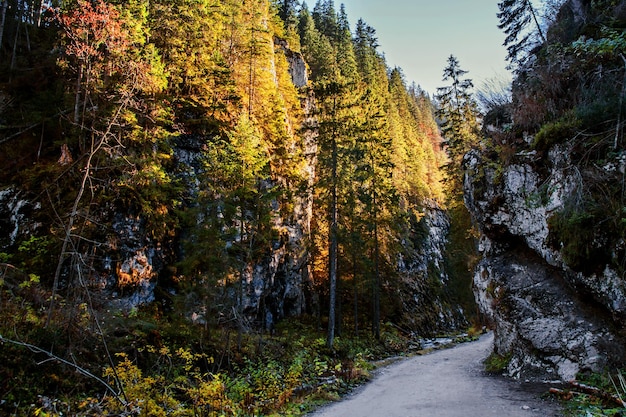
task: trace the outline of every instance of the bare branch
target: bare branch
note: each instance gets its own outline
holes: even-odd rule
[[[106,388],[125,408],[128,404],[113,387],[101,378],[72,362],[66,360],[54,354],[35,345],[28,343],[14,340],[6,338],[0,335],[0,342],[4,342],[19,346],[24,347],[35,353],[41,353],[46,355],[50,358],[37,364],[42,364],[48,361],[55,361],[69,366],[75,369],[80,373],[98,382]]]

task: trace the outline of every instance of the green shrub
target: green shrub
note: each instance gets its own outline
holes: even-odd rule
[[[543,125],[536,135],[532,147],[535,149],[541,151],[546,151],[556,144],[563,143],[575,137],[582,125],[581,120],[571,113],[569,113],[557,121],[547,123]]]
[[[580,122],[581,126],[585,126],[585,129],[595,132],[606,130],[606,122],[610,120],[613,122],[617,117],[619,106],[619,101],[617,96],[609,96],[607,94],[600,97],[601,98],[588,103],[580,105],[576,108],[576,117]]]
[[[585,209],[582,207],[575,209],[556,213],[548,219],[549,234],[548,243],[555,249],[559,250],[564,260],[573,270],[585,273],[591,273],[598,269],[602,269],[606,265],[611,262],[610,252],[606,250],[606,242],[609,234],[614,231],[605,230],[596,226],[607,221],[607,216],[591,207]]]

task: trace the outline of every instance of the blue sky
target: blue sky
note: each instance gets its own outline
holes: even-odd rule
[[[496,16],[498,0],[335,0],[336,9],[339,10],[340,4],[344,4],[353,30],[358,19],[362,18],[376,30],[380,45],[379,51],[384,53],[389,66],[402,68],[408,83],[414,81],[432,95],[436,92],[436,88],[447,85],[442,79],[442,73],[449,55],[453,54],[458,58],[462,69],[469,71],[467,77],[472,79],[477,87],[486,79],[497,77],[510,77],[505,68],[506,49],[502,45],[505,35],[497,28],[498,20]]]

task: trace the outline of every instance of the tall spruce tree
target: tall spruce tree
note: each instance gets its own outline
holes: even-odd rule
[[[448,270],[451,288],[467,288],[471,280],[471,273],[468,267],[477,254],[477,242],[471,236],[472,224],[471,217],[463,201],[463,170],[462,163],[464,155],[473,147],[477,145],[480,137],[480,132],[478,120],[479,115],[476,103],[472,97],[471,92],[474,83],[469,79],[465,78],[467,71],[461,69],[459,62],[452,54],[448,59],[448,64],[444,71],[443,80],[451,82],[448,86],[439,88],[436,96],[438,107],[436,112],[441,128],[448,159],[445,169],[446,206],[450,219],[450,239],[451,243],[447,248]],[[455,297],[460,300],[464,297],[464,291],[453,291]]]
[[[277,0],[278,14],[285,24],[286,27],[293,26],[297,25],[297,20],[299,4],[298,0]]]
[[[390,244],[394,239],[393,218],[397,207],[396,190],[393,181],[393,145],[388,123],[388,110],[390,106],[389,83],[385,61],[376,49],[378,45],[375,30],[359,19],[353,41],[360,83],[358,88],[359,96],[356,118],[358,122],[358,135],[354,144],[352,154],[353,158],[354,180],[360,207],[359,213],[363,236],[353,241],[362,241],[367,251],[367,264],[371,278],[372,332],[376,339],[380,336],[382,277],[384,270],[387,277],[391,278],[391,270],[386,263],[386,255],[394,252]]]
[[[316,210],[326,215],[320,215],[320,230],[327,231],[324,239],[318,235],[317,242],[318,258],[325,259],[324,264],[317,262],[316,274],[327,276],[329,300],[328,345],[332,347],[336,333],[338,309],[337,288],[339,281],[340,240],[343,232],[342,209],[347,190],[347,180],[346,171],[349,164],[348,155],[353,142],[355,133],[353,112],[357,98],[355,92],[357,81],[356,61],[345,11],[340,14],[336,13],[332,0],[321,0],[316,3],[312,16],[305,10],[301,11],[299,28],[302,37],[301,41],[304,54],[311,66],[313,86],[317,101],[318,163],[316,170]]]
[[[443,81],[450,81],[450,86],[440,87],[436,96],[439,106],[437,114],[441,122],[441,128],[450,160],[447,166],[452,178],[460,171],[462,158],[477,142],[479,134],[477,105],[472,96],[471,91],[473,84],[471,79],[464,78],[467,71],[461,69],[459,61],[455,56],[451,55],[448,59],[448,64],[443,73]]]
[[[337,41],[340,36],[339,25],[339,17],[336,11],[333,0],[318,0],[314,6],[312,15],[316,27],[322,35],[327,37],[332,42]]]
[[[372,333],[376,339],[380,339],[381,302],[383,259],[382,253],[391,253],[388,243],[392,240],[391,236],[393,231],[391,219],[397,205],[395,189],[392,180],[393,167],[392,158],[392,144],[389,138],[385,120],[384,105],[384,98],[371,92],[361,99],[364,122],[360,127],[361,131],[356,146],[362,158],[360,162],[356,162],[358,171],[360,171],[360,198],[369,236],[367,247],[369,248],[372,271]]]
[[[496,15],[500,21],[499,28],[503,29],[507,36],[504,42],[508,52],[507,59],[512,65],[517,66],[524,64],[528,58],[531,49],[546,40],[540,24],[537,11],[533,5],[531,0],[502,0],[498,5],[499,11]]]

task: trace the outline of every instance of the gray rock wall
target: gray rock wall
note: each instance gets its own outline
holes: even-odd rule
[[[572,380],[579,371],[603,371],[607,366],[622,363],[624,357],[622,328],[626,290],[624,283],[608,265],[602,273],[588,275],[573,271],[549,241],[549,218],[563,208],[567,199],[572,197],[580,186],[580,178],[568,160],[569,150],[557,145],[548,156],[549,173],[538,173],[535,153],[519,153],[508,166],[495,165],[477,150],[465,156],[465,201],[482,233],[480,248],[482,258],[475,272],[474,284],[476,299],[481,311],[490,318],[495,326],[495,352],[503,356],[510,355],[511,359],[507,369],[509,375],[519,378],[540,378]]]
[[[17,187],[8,187],[0,191],[0,251],[4,251],[19,243],[20,240],[28,236],[38,225],[32,221],[32,213],[41,207],[39,203],[34,203],[25,197],[25,193],[21,192]]]
[[[419,238],[412,242],[402,241],[402,246],[408,249],[400,254],[397,264],[397,269],[401,278],[401,282],[397,296],[402,305],[403,311],[401,324],[405,329],[409,329],[423,337],[454,331],[463,330],[467,325],[465,314],[460,307],[451,300],[446,288],[450,280],[446,267],[446,262],[445,258],[450,228],[450,221],[446,212],[433,203],[427,207],[419,225],[411,225],[415,228],[421,228],[422,234]]]

